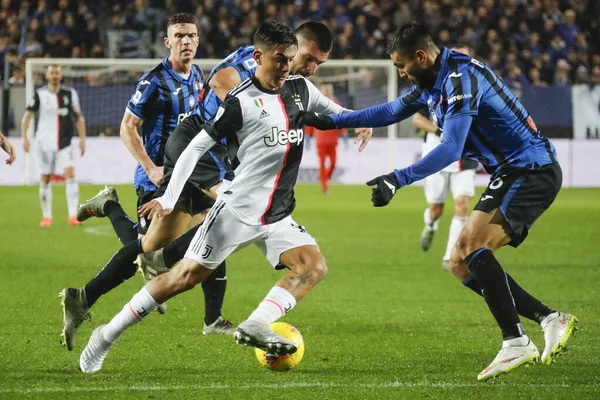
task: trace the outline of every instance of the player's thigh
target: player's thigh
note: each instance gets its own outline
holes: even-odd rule
[[[39,143],[36,147],[36,159],[40,173],[41,175],[50,176],[53,172],[54,163],[55,155],[56,151],[50,150],[44,150]]]
[[[193,238],[187,251],[185,257],[196,261],[205,267],[211,269],[215,269],[231,254],[251,244],[261,240],[266,234],[268,230],[268,226],[256,225],[248,225],[242,222],[236,214],[231,211],[223,201],[217,201],[215,205],[211,208],[203,224],[198,230]]]
[[[334,167],[336,163],[337,159],[337,145],[331,145],[329,149],[329,156],[332,167]]]
[[[149,229],[143,239],[143,248],[144,252],[149,252],[158,250],[174,240],[179,236],[184,233],[191,220],[191,216],[184,207],[179,204],[177,204],[171,213],[159,217],[155,216],[151,221]]]
[[[284,259],[289,259],[291,256],[285,257],[284,254],[294,249],[310,246],[318,251],[318,247],[316,241],[307,231],[305,227],[296,223],[290,215],[282,220],[271,225],[268,234],[263,241],[257,243],[257,246],[263,253],[274,268],[280,263],[291,269],[298,264],[298,259],[294,258],[294,265],[288,264]]]
[[[461,196],[465,196],[471,198],[475,196],[475,170],[471,169],[469,170],[465,170],[458,172],[450,173],[449,176],[450,181],[449,184],[452,195],[455,200]]]
[[[478,211],[476,210],[471,213],[455,245],[455,250],[462,261],[471,253],[482,248],[488,248],[494,251],[510,242],[512,232],[510,226],[508,225],[499,209],[496,209],[489,212]]]
[[[448,193],[449,183],[449,174],[441,171],[436,173],[425,178],[424,183],[424,189],[427,203],[432,204],[444,204]]]
[[[64,174],[65,179],[74,178],[74,168],[73,153],[73,149],[71,145],[70,145],[56,152],[55,167],[57,172],[58,171]]]
[[[501,171],[493,176],[490,183],[482,195],[474,209],[482,212],[489,213],[493,210],[499,210],[502,217],[510,232],[510,246],[517,247],[525,240],[532,225],[551,205],[559,192],[562,184],[562,173],[559,163],[554,163],[535,170],[529,170],[524,168],[508,169]]]
[[[317,155],[322,164],[324,164],[327,156],[327,147],[322,145],[317,145]]]

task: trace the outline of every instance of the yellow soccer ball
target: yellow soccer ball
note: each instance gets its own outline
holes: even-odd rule
[[[278,334],[291,341],[297,345],[297,351],[293,354],[289,355],[277,356],[265,353],[263,350],[256,348],[255,351],[256,356],[260,364],[269,369],[275,371],[287,371],[297,366],[301,362],[305,350],[303,337],[295,327],[285,322],[277,322],[270,325],[270,328]]]

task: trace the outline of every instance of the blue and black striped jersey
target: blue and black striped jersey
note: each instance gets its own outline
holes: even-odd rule
[[[493,73],[489,67],[479,61],[461,53],[442,48],[438,61],[440,70],[432,90],[423,90],[415,86],[401,96],[400,101],[405,108],[417,110],[425,106],[429,109],[433,122],[443,128],[444,121],[463,115],[471,115],[473,119],[464,147],[463,156],[477,160],[482,163],[488,172],[492,173],[503,167],[509,166],[535,169],[541,166],[556,162],[556,152],[551,142],[541,134],[528,112],[506,86],[502,80]]]
[[[203,74],[200,68],[193,66],[190,75],[186,78],[176,72],[165,58],[162,62],[140,78],[134,92],[127,105],[127,111],[143,120],[142,129],[142,136],[145,150],[156,166],[163,166],[165,147],[167,140],[178,124],[196,109],[199,95],[202,89]],[[150,180],[142,167],[138,164],[134,178],[134,186],[149,191],[153,191],[157,188]]]

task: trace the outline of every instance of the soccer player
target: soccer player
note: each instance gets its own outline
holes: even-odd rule
[[[202,85],[202,71],[192,64],[199,41],[194,16],[182,13],[169,18],[165,46],[170,49],[170,55],[159,64],[141,77],[126,109],[121,126],[121,136],[129,150],[139,163],[136,170],[134,182],[138,196],[138,207],[153,198],[158,186],[163,182],[163,162],[169,148],[167,140],[171,132],[195,110]],[[89,310],[98,298],[134,275],[137,268],[133,262],[143,243],[137,240],[138,233],[145,234],[148,226],[144,218],[140,216],[137,226],[125,213],[118,201],[116,191],[112,188],[107,188],[78,208],[78,218],[84,220],[93,216],[101,217],[108,216],[127,254],[133,254],[133,259],[122,264],[122,254],[115,255],[104,268],[82,288],[65,288],[60,294],[64,308],[63,323],[63,336],[68,350],[73,350],[76,333],[81,324],[89,315]],[[171,217],[159,219],[153,222],[145,238],[166,243],[175,239],[188,225],[199,223],[214,203],[211,197],[198,190],[199,194],[196,198],[182,198],[177,210]],[[202,171],[197,185],[209,192],[222,180],[224,173],[232,168],[227,163],[228,154],[224,145],[217,145],[203,157],[198,166]],[[231,331],[231,325],[220,317],[221,305],[206,301],[207,316],[204,321],[211,325],[216,323]],[[206,298],[224,297],[214,292],[223,290],[221,284],[211,277],[203,287]],[[143,144],[140,138],[138,128],[142,131]]]
[[[76,128],[80,138],[79,143],[81,157],[85,152],[86,127],[77,92],[72,88],[61,85],[63,75],[61,66],[51,65],[47,67],[46,75],[47,85],[37,89],[23,117],[21,127],[25,153],[30,151],[30,142],[27,134],[30,122],[36,113],[40,113],[36,133],[36,142],[38,163],[41,173],[39,195],[43,216],[40,227],[50,227],[52,223],[52,199],[51,176],[53,172],[63,172],[66,182],[66,194],[68,210],[68,225],[77,226],[83,224],[76,219],[76,213],[79,200],[79,189],[78,184],[75,180],[71,139]]]
[[[291,123],[290,116],[302,109],[314,110],[327,113],[345,112],[343,108],[326,98],[305,78],[298,76],[290,77],[290,65],[297,51],[298,42],[293,32],[283,24],[271,21],[261,24],[254,37],[255,48],[253,54],[257,67],[255,74],[230,92],[210,123],[205,125],[179,158],[165,194],[144,206],[143,210],[160,219],[171,212],[198,160],[209,148],[224,138],[239,145],[238,156],[240,164],[236,169],[236,178],[232,181],[226,180],[219,189],[219,198],[195,236],[184,258],[176,267],[152,280],[107,324],[96,328],[80,358],[80,369],[87,373],[99,371],[109,349],[122,333],[151,313],[160,303],[201,283],[229,254],[253,244],[260,248],[274,267],[280,262],[291,270],[276,283],[265,299],[246,321],[240,324],[235,336],[238,341],[278,354],[290,354],[296,350],[296,345],[269,329],[270,324],[288,312],[326,275],[327,267],[315,241],[291,216],[295,203],[293,191],[302,157],[304,134],[302,128]]]
[[[338,138],[340,136],[346,137],[347,133],[346,129],[338,129],[326,131],[322,131],[308,126],[305,130],[305,134],[315,138],[317,151],[319,161],[319,178],[323,193],[328,195],[329,191],[328,183],[332,176],[336,165]],[[340,102],[335,98],[332,84],[320,84],[321,93],[334,101],[335,103],[340,104]],[[328,160],[330,166],[326,166]]]
[[[395,101],[344,115],[319,115],[309,112],[298,114],[295,120],[322,129],[358,126],[384,126],[402,121],[427,105],[434,123],[443,129],[442,143],[417,163],[371,180],[366,184],[373,186],[372,201],[375,207],[386,206],[398,189],[438,172],[463,156],[478,160],[492,176],[490,183],[471,214],[451,253],[450,269],[465,285],[484,298],[502,333],[503,339],[502,347],[493,362],[478,375],[478,380],[484,380],[538,359],[538,349],[524,332],[518,314],[539,323],[544,331],[545,345],[541,360],[549,364],[562,349],[574,330],[577,320],[573,315],[557,312],[539,301],[522,288],[504,271],[493,253],[505,245],[516,247],[524,240],[534,222],[553,202],[562,184],[562,175],[553,144],[541,134],[530,115],[499,78],[483,63],[466,55],[438,47],[425,26],[419,23],[408,23],[397,29],[390,42],[389,54],[401,77],[410,80],[415,86]]]
[[[444,209],[444,205],[449,189],[453,196],[454,204],[454,215],[451,222],[446,250],[442,262],[442,269],[449,270],[448,266],[451,252],[466,222],[468,215],[469,201],[475,196],[475,170],[477,166],[477,162],[463,156],[459,161],[454,162],[442,170],[429,176],[424,179],[424,189],[428,207],[424,213],[424,219],[425,225],[421,233],[420,240],[422,251],[428,251],[430,247]],[[429,120],[429,109],[425,108],[413,115],[413,125],[425,133],[422,155],[424,157],[441,143],[442,130]],[[471,56],[470,48],[462,43],[452,48],[452,50]]]
[[[16,159],[16,151],[14,147],[3,134],[4,133],[0,132],[0,148],[1,148],[7,153],[9,157],[6,159],[5,163],[9,166],[13,164]]]

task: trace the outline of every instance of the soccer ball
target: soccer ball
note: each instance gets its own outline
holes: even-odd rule
[[[289,355],[277,356],[265,353],[263,350],[256,348],[255,351],[256,357],[261,365],[273,371],[287,371],[297,366],[302,359],[305,351],[303,338],[299,331],[293,326],[284,322],[277,322],[270,325],[270,328],[278,334],[291,341],[297,345],[297,351],[293,354]]]

